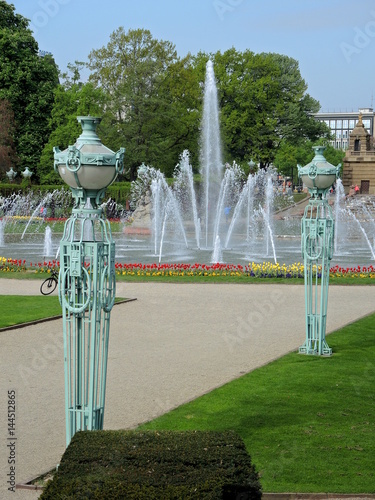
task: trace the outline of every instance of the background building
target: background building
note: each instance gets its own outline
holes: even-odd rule
[[[366,194],[375,195],[375,156],[374,139],[365,126],[363,117],[360,113],[358,121],[350,134],[348,147],[344,158],[342,180],[346,193],[353,193],[353,188],[356,184],[360,189],[360,194]]]
[[[330,129],[334,139],[329,143],[336,149],[340,149],[347,150],[349,146],[349,137],[356,125],[358,119],[358,115],[362,114],[362,122],[364,127],[370,135],[373,138],[375,129],[374,124],[375,114],[373,108],[361,108],[356,112],[320,112],[314,115],[317,120],[325,122]]]

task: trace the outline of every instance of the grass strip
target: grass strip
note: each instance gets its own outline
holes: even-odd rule
[[[57,296],[31,296],[9,295],[0,295],[0,308],[2,312],[0,316],[0,328],[4,328],[24,323],[35,321],[62,314],[62,310]]]
[[[242,437],[260,474],[263,492],[328,493],[375,493],[375,469],[374,465],[375,447],[375,348],[374,335],[375,313],[330,335],[329,344],[333,349],[334,355],[328,358],[309,356],[292,353],[227,384],[140,427],[142,429],[235,431]]]
[[[62,309],[57,295],[45,296],[38,296],[0,295],[0,308],[2,312],[0,316],[0,329],[31,322],[62,315]],[[116,298],[115,303],[129,299]]]

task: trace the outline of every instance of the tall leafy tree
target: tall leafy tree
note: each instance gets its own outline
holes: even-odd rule
[[[18,164],[18,158],[16,154],[14,143],[15,124],[14,119],[14,114],[12,108],[7,100],[2,99],[0,102],[0,176],[4,177],[7,171]]]
[[[328,138],[329,130],[324,123],[318,121],[314,118],[313,114],[319,111],[320,107],[319,102],[307,93],[308,86],[300,73],[298,61],[288,56],[273,53],[271,54],[261,54],[265,57],[270,56],[279,69],[279,79],[281,95],[284,103],[282,110],[278,119],[276,132],[281,138],[293,144],[297,144],[302,139],[306,139],[312,141],[317,141],[320,137],[324,137]]]
[[[298,178],[297,165],[304,166],[312,160],[314,156],[313,146],[318,144],[326,146],[324,154],[327,161],[336,166],[340,163],[342,164],[345,153],[344,151],[336,149],[329,144],[327,139],[323,137],[317,140],[312,141],[308,140],[300,140],[298,144],[295,140],[293,143],[284,141],[280,146],[275,154],[274,165],[278,170],[281,173],[292,178],[294,183],[298,183]]]
[[[38,54],[38,46],[28,26],[29,21],[15,12],[14,6],[4,1],[0,0],[0,99],[6,99],[12,108],[16,127],[15,134],[15,147],[20,160],[20,168],[29,167],[35,171],[42,149],[49,134],[49,116],[52,108],[55,88],[58,83],[58,71],[53,59],[49,54],[42,58]]]
[[[327,132],[325,127],[311,115],[319,109],[319,103],[306,92],[307,86],[300,73],[297,61],[286,56],[266,53],[256,54],[248,50],[240,52],[233,48],[223,53],[218,52],[210,56],[213,60],[217,81],[221,112],[221,120],[224,158],[229,161],[234,158],[238,163],[246,163],[251,159],[264,168],[274,162],[277,151],[285,142],[292,145],[297,144],[302,140],[315,140]],[[195,57],[194,64],[196,69],[201,75],[203,63],[209,58],[207,54],[200,53]]]
[[[103,89],[107,96],[106,111],[100,128],[109,147],[116,148],[124,145],[126,149],[125,161],[128,179],[135,179],[137,168],[143,162],[155,166],[170,176],[182,150],[190,146],[198,124],[198,115],[195,111],[195,99],[199,94],[199,87],[192,70],[189,66],[189,58],[180,61],[172,42],[155,40],[148,30],[139,29],[126,31],[121,27],[111,34],[108,45],[91,52],[89,56],[90,80],[95,86]]]

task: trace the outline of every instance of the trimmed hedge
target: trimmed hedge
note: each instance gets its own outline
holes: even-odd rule
[[[131,192],[131,182],[121,181],[123,182],[116,182],[114,183],[106,189],[106,199],[111,198],[115,200],[118,203],[125,205],[130,198]]]
[[[43,195],[48,192],[64,189],[70,193],[69,187],[64,183],[60,185],[37,185],[23,186],[22,184],[0,183],[0,196],[5,197],[11,196],[14,193],[19,193],[27,194],[30,190]],[[131,192],[131,182],[122,181],[122,182],[117,181],[106,189],[105,199],[113,198],[118,203],[125,205],[130,198]]]
[[[256,470],[241,438],[233,432],[191,431],[85,431],[76,433],[64,454],[57,472],[52,480],[47,485],[40,499],[46,500],[79,499],[85,498],[105,500],[126,499],[145,500],[158,499],[162,500],[179,499],[189,500],[196,499],[261,499],[261,488]]]

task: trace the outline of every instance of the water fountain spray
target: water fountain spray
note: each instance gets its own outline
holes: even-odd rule
[[[214,231],[214,226],[217,225],[217,213],[213,208],[217,203],[219,196],[223,170],[223,166],[221,150],[219,113],[217,89],[212,61],[210,59],[206,65],[206,73],[204,91],[204,99],[202,129],[201,160],[201,174],[204,181],[204,194],[203,198],[204,208],[205,244],[206,248],[214,246],[217,234]],[[213,235],[213,240],[209,242],[209,235]]]

